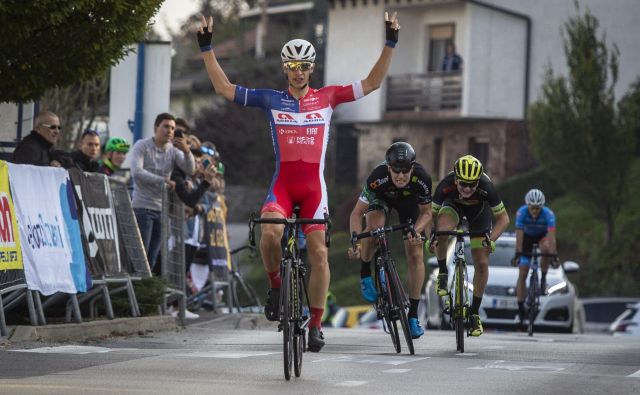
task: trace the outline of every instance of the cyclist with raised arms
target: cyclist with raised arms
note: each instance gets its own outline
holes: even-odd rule
[[[283,91],[267,89],[250,89],[231,83],[218,63],[212,46],[213,18],[202,17],[202,25],[196,34],[210,80],[218,94],[241,105],[261,108],[268,114],[276,159],[276,169],[268,195],[261,211],[262,218],[283,218],[292,216],[293,205],[300,204],[300,218],[323,219],[328,210],[326,186],[323,173],[326,150],[329,138],[329,123],[333,110],[340,104],[360,99],[379,88],[386,75],[398,37],[400,27],[395,12],[391,18],[385,12],[386,42],[379,58],[365,79],[341,86],[329,86],[319,89],[309,88],[310,77],[313,72],[316,53],[312,44],[305,40],[295,39],[286,43],[281,50],[282,70],[288,80],[288,89]],[[317,352],[325,345],[321,328],[321,320],[330,279],[327,248],[325,244],[325,230],[323,225],[306,225],[302,227],[307,239],[308,255],[312,270],[309,280],[309,292],[311,316],[308,343],[309,350]],[[262,224],[260,248],[270,285],[265,311],[266,318],[275,322],[279,319],[280,264],[281,256],[280,242],[283,234],[284,225]]]
[[[430,176],[420,164],[416,162],[416,154],[411,145],[405,142],[396,142],[389,147],[385,156],[386,160],[375,168],[368,177],[361,194],[350,216],[350,232],[362,233],[362,219],[364,214],[366,223],[366,232],[385,226],[385,220],[391,209],[398,211],[400,223],[407,223],[411,220],[418,237],[413,237],[412,232],[405,232],[405,250],[408,262],[408,286],[410,306],[408,316],[409,326],[412,338],[418,338],[425,333],[416,316],[422,287],[424,282],[425,272],[423,257],[423,242],[426,229],[430,229],[432,216],[432,181]],[[371,263],[374,252],[374,238],[366,238],[356,243],[356,249],[349,248],[348,252],[350,259],[361,259],[361,290],[363,298],[369,302],[376,302],[377,294],[371,274]]]
[[[437,231],[453,231],[461,222],[462,217],[466,217],[468,221],[469,231],[490,231],[490,245],[484,245],[483,237],[471,237],[471,250],[474,266],[473,291],[473,298],[470,311],[471,336],[479,336],[483,333],[483,329],[479,314],[479,309],[487,282],[489,272],[488,268],[489,254],[495,250],[495,242],[508,226],[509,222],[509,217],[492,181],[483,171],[483,166],[478,159],[470,155],[466,155],[459,158],[454,165],[454,170],[441,181],[436,188],[433,200],[434,223]],[[447,244],[448,236],[440,236],[428,248],[433,252],[435,246],[439,269],[436,285],[436,292],[441,296],[448,295],[448,270],[446,264]],[[492,230],[492,213],[495,218],[495,224]]]
[[[524,302],[526,295],[526,279],[529,271],[530,257],[522,255],[522,253],[530,254],[533,249],[533,244],[538,244],[542,254],[556,254],[556,238],[555,234],[556,222],[555,215],[552,210],[545,206],[545,197],[542,191],[538,189],[530,189],[525,196],[525,204],[518,209],[516,216],[516,238],[515,257],[512,262],[515,266],[519,266],[519,273],[516,290],[519,313],[519,322],[522,327],[525,315]],[[546,256],[541,258],[541,280],[540,288],[542,292],[546,292],[546,276],[550,263],[550,257]]]

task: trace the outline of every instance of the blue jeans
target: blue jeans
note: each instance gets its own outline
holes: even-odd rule
[[[142,208],[133,208],[141,235],[142,241],[146,251],[150,267],[153,273],[156,265],[156,261],[161,247],[161,212],[159,211]]]

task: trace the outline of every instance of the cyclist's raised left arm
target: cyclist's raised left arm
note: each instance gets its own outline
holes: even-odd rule
[[[387,12],[385,12],[386,42],[381,54],[377,61],[366,78],[361,81],[364,95],[367,95],[380,87],[387,73],[391,60],[394,48],[398,40],[398,34],[400,26],[397,17],[397,13],[394,13],[390,20]]]
[[[213,51],[211,43],[213,32],[213,19],[210,15],[208,22],[203,15],[201,18],[202,25],[197,34],[199,44],[201,49],[207,72],[216,92],[224,97],[229,101],[233,101],[235,96],[236,86],[230,82],[219,64]]]

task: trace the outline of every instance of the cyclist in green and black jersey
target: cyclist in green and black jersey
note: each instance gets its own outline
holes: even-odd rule
[[[405,247],[408,263],[408,287],[410,306],[408,314],[410,331],[413,338],[418,338],[425,333],[417,318],[417,310],[421,291],[424,281],[425,271],[423,257],[423,242],[426,229],[431,227],[432,212],[431,203],[432,179],[420,164],[416,162],[415,150],[406,142],[396,142],[387,150],[386,161],[376,167],[369,176],[361,194],[350,216],[350,232],[362,233],[362,217],[366,214],[366,232],[385,226],[386,215],[392,208],[398,212],[400,223],[408,223],[411,219],[417,238],[410,232],[405,232]],[[377,294],[371,274],[371,262],[374,252],[374,239],[368,238],[356,243],[356,249],[349,248],[348,254],[351,259],[361,259],[361,291],[364,299],[370,302],[376,302]]]
[[[483,238],[471,238],[471,251],[475,269],[473,281],[473,300],[470,310],[471,336],[481,336],[483,329],[479,314],[479,309],[484,291],[488,278],[488,255],[495,250],[495,242],[508,226],[509,222],[509,217],[492,181],[483,171],[482,162],[470,155],[465,155],[457,160],[454,165],[454,170],[441,181],[436,188],[433,200],[434,223],[436,231],[452,231],[460,224],[462,217],[466,217],[469,225],[469,231],[482,231],[487,230],[490,234],[490,245],[483,245]],[[432,252],[435,248],[438,261],[439,271],[436,287],[438,295],[443,296],[447,295],[448,273],[446,264],[447,242],[447,236],[440,236],[429,248]],[[495,224],[492,230],[492,213],[495,218]]]

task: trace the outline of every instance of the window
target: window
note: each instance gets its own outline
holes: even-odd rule
[[[477,138],[473,137],[469,139],[469,150],[470,154],[477,158],[483,165],[485,174],[488,170],[489,148],[489,140],[484,138]]]
[[[446,49],[447,45],[454,42],[455,28],[455,24],[446,24],[444,25],[434,25],[428,27],[428,35],[429,49],[428,47],[427,71],[440,71],[442,63],[446,53]]]

